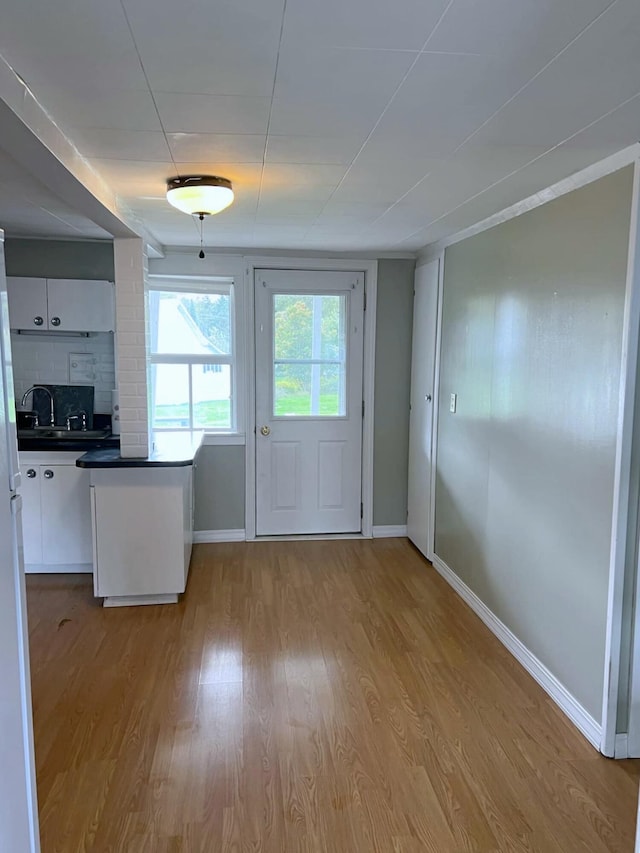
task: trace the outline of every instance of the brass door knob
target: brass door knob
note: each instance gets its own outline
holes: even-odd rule
[[[267,436],[270,434],[271,430],[269,426],[265,425],[261,427],[260,431],[263,436]]]

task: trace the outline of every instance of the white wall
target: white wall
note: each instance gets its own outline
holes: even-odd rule
[[[631,166],[447,249],[445,267],[437,461],[436,516],[436,553],[559,680],[597,722],[601,720],[610,547],[623,314],[632,186]],[[458,394],[456,414],[449,412],[450,394]]]
[[[18,403],[27,389],[35,383],[62,384],[70,384],[69,373],[69,353],[92,353],[96,358],[95,371],[96,380],[86,384],[93,384],[95,388],[94,411],[111,414],[111,392],[115,387],[114,348],[114,339],[112,333],[97,333],[88,338],[74,337],[56,337],[52,335],[21,335],[12,331],[11,338],[14,364],[13,368],[16,399]]]

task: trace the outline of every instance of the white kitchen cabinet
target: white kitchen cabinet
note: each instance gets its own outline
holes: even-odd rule
[[[193,468],[189,465],[176,467],[91,468],[91,483],[94,561],[94,591],[96,596],[103,597],[105,606],[175,602],[186,587],[193,537],[193,513],[192,506]]]
[[[106,281],[67,279],[53,279],[18,277],[8,277],[7,281],[10,327],[16,329],[34,329],[44,331],[73,331],[96,332],[113,331],[115,326],[114,295],[113,283]]]
[[[42,563],[42,534],[40,485],[41,481],[40,466],[36,464],[29,464],[25,466],[21,464],[21,480],[19,491],[22,497],[22,518],[25,565],[38,564]]]
[[[30,329],[46,329],[48,320],[47,295],[47,280],[43,278],[17,278],[7,277],[8,300],[11,328]]]
[[[20,455],[22,478],[20,492],[23,502],[23,531],[26,572],[91,572],[92,556],[91,511],[88,472],[76,467],[75,461],[79,454],[61,452],[52,454],[34,452]]]

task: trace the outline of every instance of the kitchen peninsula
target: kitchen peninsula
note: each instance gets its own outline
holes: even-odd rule
[[[186,587],[193,540],[193,472],[200,443],[200,435],[194,440],[177,440],[144,458],[122,457],[118,448],[93,449],[76,460],[78,468],[89,469],[92,519],[94,591],[106,607],[175,603]]]

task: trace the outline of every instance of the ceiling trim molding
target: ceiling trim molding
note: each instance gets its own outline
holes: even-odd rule
[[[640,143],[636,143],[604,159],[599,161],[512,205],[450,236],[429,244],[417,252],[417,266],[421,266],[437,258],[446,248],[483,232],[532,210],[636,162],[640,157]]]
[[[64,202],[115,237],[139,237],[146,242],[152,255],[161,256],[165,249],[146,229],[140,220],[122,204],[98,172],[86,161],[44,108],[17,72],[0,55],[0,125],[2,129],[2,147],[11,157]]]

